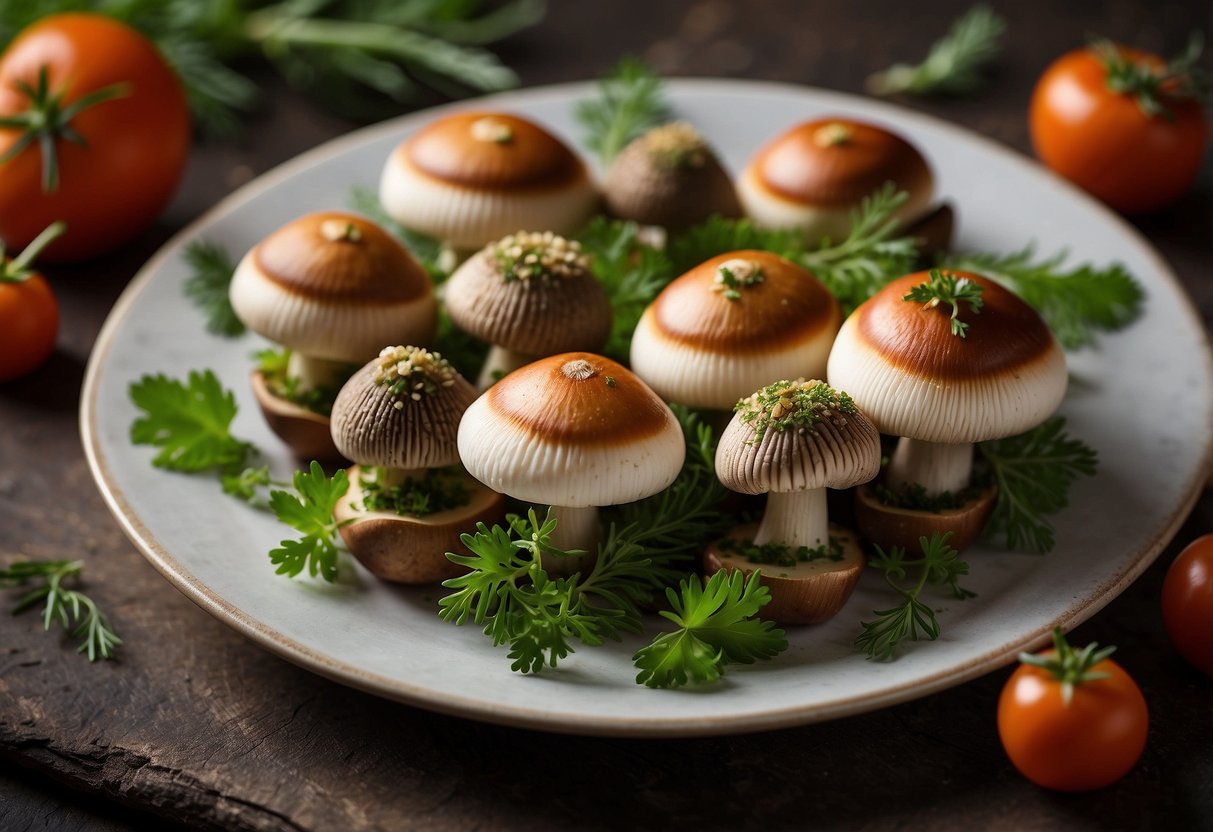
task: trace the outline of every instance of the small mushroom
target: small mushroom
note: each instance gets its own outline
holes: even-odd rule
[[[458,431],[459,455],[468,471],[487,486],[529,503],[549,505],[559,521],[551,542],[558,547],[595,552],[601,533],[597,507],[635,501],[667,488],[680,472],[685,456],[685,438],[670,408],[634,374],[614,361],[589,353],[567,353],[546,358],[515,371],[490,388],[467,409]],[[577,564],[548,563],[559,572]]]
[[[1019,434],[1043,422],[1059,405],[1067,387],[1066,361],[1061,347],[1039,315],[1021,299],[992,280],[969,272],[938,273],[962,283],[966,281],[980,289],[979,315],[963,300],[951,303],[908,299],[912,291],[936,278],[925,271],[895,280],[859,307],[842,327],[828,361],[830,383],[846,389],[881,432],[901,437],[885,474],[885,484],[894,490],[919,485],[927,496],[960,495],[970,489],[973,443]],[[963,549],[962,529],[940,526],[940,515],[917,511],[924,525],[901,532],[915,542],[920,534],[951,530],[958,533],[950,544]],[[869,522],[860,530],[877,544],[890,539]],[[988,488],[969,502],[991,504],[994,490]],[[889,510],[903,527],[908,520],[902,512]],[[953,317],[966,326],[960,338]],[[859,498],[871,508],[870,493]]]
[[[285,374],[295,395],[326,388],[336,389],[347,377],[350,366],[363,363],[385,343],[403,341],[428,344],[436,329],[436,302],[427,272],[407,250],[375,224],[357,215],[329,212],[306,215],[280,228],[249,251],[235,269],[229,292],[234,311],[250,330],[291,350]],[[275,394],[260,371],[254,371],[253,389],[272,428],[298,455],[331,459],[336,453],[324,438],[328,433],[327,413],[306,415],[306,409]]]
[[[687,122],[674,122],[651,129],[629,144],[614,161],[606,175],[603,190],[607,211],[617,217],[672,230],[679,230],[703,221],[714,214],[732,218],[741,216],[741,207],[730,178],[713,151],[698,132]]]
[[[567,351],[591,351],[601,349],[611,331],[611,306],[606,291],[590,271],[588,257],[582,253],[579,244],[549,232],[517,232],[485,247],[456,270],[447,284],[444,299],[449,316],[457,326],[475,337],[493,344],[477,384],[485,390],[500,377],[542,357]]]
[[[765,251],[745,250],[718,255],[687,272],[669,284],[646,310],[634,333],[630,355],[632,369],[664,399],[699,408],[730,411],[739,399],[778,378],[824,376],[826,358],[843,316],[836,300],[812,274],[796,264]]]
[[[464,112],[437,119],[402,142],[388,158],[380,181],[380,199],[386,211],[402,225],[439,239],[454,249],[468,251],[477,249],[520,228],[550,229],[557,233],[571,233],[584,225],[596,210],[600,197],[583,162],[560,139],[525,118],[502,113]]]
[[[720,438],[715,461],[718,479],[729,489],[747,494],[770,493],[761,524],[734,529],[730,536],[754,545],[735,547],[718,540],[705,553],[705,569],[709,574],[721,568],[738,568],[747,573],[760,569],[773,598],[763,614],[785,623],[813,623],[833,617],[851,593],[864,565],[863,555],[852,535],[828,522],[826,488],[844,489],[873,479],[880,469],[880,441],[878,432],[846,393],[838,392],[819,380],[780,381],[761,389],[737,404],[737,412]]]
[[[836,241],[846,237],[851,227],[851,213],[864,199],[889,181],[909,196],[893,215],[904,224],[912,224],[929,211],[934,189],[933,173],[921,153],[902,137],[881,127],[847,118],[831,117],[801,123],[771,141],[754,156],[737,180],[737,192],[746,214],[758,227],[803,229],[810,238],[828,237]]]
[[[341,454],[357,463],[349,469],[350,489],[334,510],[337,521],[351,521],[339,529],[348,548],[367,569],[384,580],[413,584],[431,583],[460,574],[463,569],[446,559],[446,552],[464,552],[459,535],[474,532],[479,520],[491,525],[505,518],[503,496],[489,489],[458,469],[445,471],[459,462],[456,440],[459,421],[477,392],[438,354],[411,345],[387,347],[349,379],[338,394],[332,413],[332,439]],[[398,510],[396,497],[420,492],[423,499],[412,500],[408,511]]]

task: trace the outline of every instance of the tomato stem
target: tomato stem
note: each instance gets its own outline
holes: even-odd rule
[[[63,234],[67,227],[64,221],[56,221],[45,229],[15,258],[5,263],[3,245],[0,243],[0,283],[18,283],[23,282],[33,275],[32,263],[37,256],[54,240]]]
[[[1099,38],[1092,41],[1089,47],[1105,68],[1107,87],[1116,93],[1134,97],[1143,113],[1149,118],[1160,117],[1174,121],[1174,113],[1164,105],[1164,101],[1207,100],[1213,87],[1210,77],[1197,63],[1203,49],[1203,34],[1194,30],[1184,51],[1160,69],[1125,54],[1120,47],[1107,39]]]
[[[1100,649],[1095,641],[1076,651],[1066,640],[1060,628],[1055,628],[1053,632],[1054,652],[1037,655],[1022,652],[1018,657],[1022,663],[1041,668],[1050,673],[1061,684],[1063,703],[1067,706],[1071,703],[1075,686],[1088,682],[1106,678],[1110,675],[1105,672],[1092,670],[1092,668],[1112,655],[1116,649],[1115,645]]]

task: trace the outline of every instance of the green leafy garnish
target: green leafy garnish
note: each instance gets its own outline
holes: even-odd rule
[[[1097,665],[1110,657],[1116,650],[1115,645],[1101,648],[1094,642],[1079,650],[1075,650],[1065,638],[1060,628],[1054,628],[1052,635],[1055,651],[1051,654],[1033,654],[1022,652],[1018,655],[1019,662],[1044,669],[1054,677],[1061,685],[1063,703],[1067,706],[1071,703],[1075,686],[1109,677],[1107,672],[1092,670]]]
[[[901,602],[893,607],[875,611],[876,620],[862,623],[863,631],[856,639],[855,645],[874,660],[889,660],[897,647],[906,638],[917,641],[921,635],[930,640],[936,640],[941,632],[934,608],[919,599],[926,585],[946,586],[955,598],[963,600],[975,595],[959,586],[958,580],[969,572],[968,564],[958,558],[958,551],[948,544],[952,535],[951,531],[920,537],[921,558],[908,558],[903,547],[893,546],[886,553],[880,546],[874,546],[876,554],[869,561],[869,566],[882,571],[887,583],[901,597]],[[902,584],[912,570],[917,570],[917,579],[908,585]]]
[[[54,561],[19,561],[0,569],[0,586],[22,586],[32,581],[43,581],[18,600],[12,611],[15,616],[41,602],[44,630],[49,630],[56,621],[74,638],[83,638],[76,651],[86,654],[90,662],[113,657],[115,649],[121,642],[94,601],[78,590],[64,586],[65,582],[78,580],[84,565],[83,561],[58,560]]]
[[[285,349],[268,348],[258,351],[255,355],[266,386],[270,393],[279,398],[321,415],[330,415],[337,396],[341,388],[341,384],[321,384],[301,389],[299,377],[288,374],[290,351]],[[347,377],[353,374],[357,368],[350,364],[336,374],[340,377]]]
[[[780,432],[791,429],[809,428],[824,420],[834,418],[836,413],[851,414],[856,412],[855,402],[847,393],[835,390],[822,381],[799,379],[795,381],[781,380],[760,389],[734,406],[741,422],[751,426],[754,432],[753,442],[761,441],[768,429]]]
[[[579,102],[575,111],[576,118],[586,130],[585,145],[598,155],[603,164],[609,164],[624,147],[650,129],[670,120],[670,109],[664,98],[662,79],[653,69],[635,58],[625,58],[598,83],[598,97]]]
[[[259,489],[276,483],[271,477],[268,465],[256,467],[249,467],[234,473],[226,473],[221,476],[221,485],[224,493],[252,503],[258,499]]]
[[[1085,263],[1067,270],[1062,266],[1068,255],[1065,251],[1034,262],[1034,247],[1030,245],[1010,254],[956,254],[944,259],[945,268],[979,273],[1004,285],[1039,312],[1064,347],[1072,349],[1093,344],[1097,333],[1115,331],[1128,325],[1140,314],[1144,292],[1125,267],[1117,262],[1101,269]]]
[[[222,246],[208,240],[196,240],[188,243],[182,255],[193,273],[185,283],[185,294],[206,317],[206,329],[209,333],[226,337],[234,337],[244,334],[246,327],[236,315],[230,303],[229,291],[231,280],[235,270],[235,264]]]
[[[293,482],[297,495],[284,490],[275,490],[270,492],[270,508],[279,520],[302,533],[302,538],[281,540],[279,547],[269,552],[270,561],[277,566],[276,573],[296,577],[306,567],[310,576],[319,576],[330,583],[337,577],[337,555],[336,538],[341,524],[334,519],[333,512],[338,502],[348,492],[349,482],[345,469],[338,470],[330,479],[317,461],[311,461],[309,472],[295,471]]]
[[[1142,112],[1149,118],[1160,117],[1174,121],[1174,114],[1165,103],[1187,100],[1203,101],[1208,99],[1213,88],[1213,77],[1198,63],[1205,42],[1201,32],[1194,30],[1184,51],[1160,69],[1126,54],[1114,42],[1101,38],[1092,41],[1090,48],[1105,68],[1107,86],[1112,90],[1120,94],[1134,97]]]
[[[679,592],[667,587],[666,596],[673,610],[659,613],[680,628],[675,632],[662,634],[632,657],[639,672],[635,681],[652,688],[674,688],[693,682],[708,682],[719,679],[727,662],[750,663],[775,656],[787,647],[785,633],[771,622],[756,618],[760,608],[770,601],[769,589],[761,585],[761,571],[755,571],[748,578],[739,570],[720,570],[705,585],[697,575],[680,581]]]
[[[885,96],[904,93],[920,95],[937,93],[962,94],[972,92],[985,82],[981,69],[1001,52],[1000,39],[1006,27],[1004,20],[985,4],[977,4],[954,22],[946,35],[932,45],[925,60],[917,65],[897,64],[868,78],[867,87],[873,94]]]
[[[757,228],[748,219],[729,219],[715,214],[706,220],[671,236],[667,243],[666,249],[674,274],[679,275],[709,259],[728,252],[751,249],[770,251],[788,259],[796,260],[804,250],[805,244],[802,233],[795,230],[774,230]]]
[[[987,537],[1004,536],[1007,548],[1047,552],[1054,546],[1053,528],[1045,517],[1067,506],[1070,486],[1080,475],[1093,476],[1097,467],[1096,452],[1081,441],[1066,434],[1064,417],[1054,416],[1036,428],[1019,435],[978,444],[980,476],[992,477],[999,487],[996,503],[984,530]]]
[[[731,538],[722,539],[719,544],[720,551],[745,557],[748,562],[757,564],[781,566],[787,568],[796,567],[799,563],[825,559],[836,561],[843,559],[843,548],[840,540],[831,535],[826,542],[811,548],[805,545],[795,546],[782,542],[769,541],[760,545],[750,540],[737,541]]]
[[[964,338],[969,324],[959,319],[960,306],[961,302],[967,302],[971,313],[978,314],[983,304],[982,295],[984,287],[967,278],[937,269],[931,269],[928,280],[911,288],[901,300],[922,303],[925,308],[933,308],[941,304],[951,305],[950,330],[952,335]]]
[[[403,482],[386,486],[382,484],[384,477],[382,469],[363,468],[360,483],[363,494],[363,508],[367,511],[387,511],[406,516],[421,517],[466,505],[469,499],[469,493],[458,475],[441,469],[427,469],[421,477],[406,477]]]
[[[883,483],[877,482],[870,485],[873,495],[884,505],[895,508],[931,512],[935,513],[958,509],[979,495],[982,489],[981,484],[974,484],[957,492],[945,491],[932,494],[920,483],[904,483],[894,489]]]
[[[161,375],[146,375],[128,387],[131,400],[145,414],[132,423],[130,433],[132,444],[158,446],[160,451],[153,459],[154,465],[172,470],[190,472],[214,469],[228,472],[240,469],[254,450],[252,445],[233,436],[229,429],[237,410],[234,394],[223,388],[213,371],[190,371],[187,383]]]

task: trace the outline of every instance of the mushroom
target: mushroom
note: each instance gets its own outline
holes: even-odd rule
[[[763,614],[785,623],[815,623],[833,616],[849,596],[864,566],[862,552],[851,534],[828,522],[826,488],[844,489],[871,480],[880,471],[880,434],[847,394],[835,390],[820,380],[782,380],[759,390],[737,404],[737,412],[721,436],[715,459],[717,476],[728,489],[747,494],[770,493],[761,524],[738,527],[726,541],[717,541],[705,552],[705,569],[709,574],[721,568],[737,568],[747,573],[760,568],[773,600]]]
[[[801,123],[771,141],[755,155],[737,180],[737,192],[746,214],[757,226],[773,228],[800,228],[812,239],[827,237],[836,241],[845,238],[851,229],[851,212],[868,196],[889,181],[909,196],[893,215],[905,225],[913,224],[927,214],[933,195],[934,182],[930,167],[917,149],[895,133],[872,124],[841,117],[829,117]]]
[[[1018,434],[1044,421],[1058,406],[1067,388],[1066,356],[1048,327],[1029,305],[995,282],[975,273],[930,271],[908,275],[894,281],[860,306],[842,327],[828,360],[829,383],[846,389],[882,433],[901,436],[885,474],[885,484],[893,490],[918,489],[927,497],[957,497],[956,510],[992,505],[993,488],[970,496],[973,443]],[[951,544],[961,549],[979,533],[985,513],[970,514],[961,524],[959,517],[920,512],[907,516],[901,508],[882,512],[870,493],[861,489],[860,506],[888,516],[889,532],[901,527],[902,539],[916,547],[918,535],[950,530],[957,533]],[[860,529],[880,543],[881,530],[869,523]],[[962,528],[950,528],[944,521],[975,528],[968,540],[962,538]]]
[[[556,547],[594,552],[600,536],[598,507],[630,502],[655,494],[669,486],[679,474],[685,457],[685,437],[669,407],[636,376],[620,364],[592,353],[572,352],[542,359],[515,371],[490,388],[467,409],[458,431],[459,454],[468,472],[491,488],[529,503],[548,504],[559,522],[551,541]],[[548,564],[560,570],[565,564]]]
[[[698,132],[687,122],[672,122],[652,129],[630,143],[618,156],[607,172],[603,192],[607,210],[614,216],[671,230],[679,230],[703,221],[714,214],[732,218],[741,216],[741,207],[729,176],[712,150]]]
[[[584,164],[562,141],[534,123],[512,114],[466,111],[435,120],[402,142],[389,156],[380,181],[380,198],[385,211],[404,226],[442,240],[453,249],[475,250],[518,229],[546,229],[569,234],[584,225],[596,210],[599,196]]]
[[[429,274],[405,248],[375,224],[357,215],[328,212],[306,215],[276,230],[245,255],[233,274],[229,292],[233,311],[250,330],[291,350],[283,378],[269,378],[259,370],[253,372],[253,390],[271,427],[298,455],[331,459],[335,454],[328,436],[327,413],[308,408],[305,402],[323,400],[346,379],[350,366],[361,364],[388,342],[428,343],[435,333],[437,308]]]
[[[744,250],[719,255],[688,271],[666,287],[646,310],[633,335],[630,356],[632,369],[664,399],[695,407],[730,412],[739,399],[778,378],[824,376],[826,358],[842,317],[838,302],[810,272],[787,260],[766,251]]]
[[[384,580],[413,584],[432,583],[460,574],[463,570],[445,557],[447,552],[462,552],[461,534],[475,532],[477,522],[494,523],[504,519],[504,498],[458,469],[457,429],[460,419],[477,392],[440,354],[412,346],[387,347],[348,380],[337,396],[332,415],[332,440],[341,453],[356,464],[348,469],[350,489],[333,511],[346,546],[367,569]]]
[[[594,351],[601,348],[609,335],[612,323],[610,300],[604,288],[590,271],[588,257],[581,252],[580,245],[550,232],[518,232],[488,245],[456,270],[447,283],[444,299],[450,319],[461,329],[493,345],[477,382],[481,390],[490,386],[498,378],[541,357],[574,350]]]

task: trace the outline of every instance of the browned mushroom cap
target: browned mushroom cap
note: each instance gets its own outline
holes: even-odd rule
[[[635,501],[666,488],[680,472],[685,454],[685,438],[671,410],[639,378],[618,363],[590,353],[565,353],[529,364],[498,382],[469,407],[459,427],[459,454],[468,472],[492,488],[528,502],[573,507],[603,506]]]
[[[464,263],[449,279],[444,298],[449,316],[458,327],[480,339],[534,359],[560,352],[600,349],[611,330],[611,307],[606,291],[590,271],[588,257],[581,252],[580,245],[550,232],[517,232],[491,244]]]
[[[404,141],[389,157],[381,178],[380,197],[386,212],[403,225],[438,238],[460,248],[478,248],[519,228],[551,229],[564,234],[575,230],[586,222],[597,206],[598,194],[583,163],[562,141],[529,120],[503,113],[467,112],[439,118]]]
[[[363,465],[408,469],[440,467],[455,464],[459,458],[456,440],[460,418],[476,396],[476,390],[439,354],[411,346],[388,347],[353,375],[338,393],[332,412],[332,437],[337,448],[346,457]]]
[[[692,126],[684,122],[674,122],[651,130],[629,144],[611,165],[604,182],[604,196],[608,212],[620,218],[676,230],[698,223],[715,214],[730,217],[740,217],[741,209],[731,179],[710,147]]]
[[[881,432],[936,443],[971,443],[1012,435],[1038,425],[1058,407],[1067,386],[1065,354],[1045,323],[1029,305],[991,279],[967,272],[947,272],[958,279],[971,281],[982,287],[979,315],[961,301],[960,320],[970,323],[963,338],[951,334],[951,308],[946,304],[931,305],[904,299],[912,288],[930,280],[928,271],[898,278],[859,307],[841,328],[829,358],[828,377],[832,385],[845,389]]]
[[[231,279],[230,298],[235,313],[252,331],[310,357],[360,364],[386,343],[429,343],[436,329],[436,304],[430,278],[418,261],[391,236],[367,219],[351,214],[327,212],[307,215],[284,226],[253,248],[242,260]]]
[[[837,301],[810,272],[770,252],[749,250],[727,253],[704,262],[672,282],[647,309],[634,334],[630,354],[632,367],[662,398],[695,407],[730,410],[738,400],[778,378],[823,376],[831,343],[842,319]]]
[[[846,393],[836,391],[821,381],[799,379],[771,384],[738,403],[736,413],[721,436],[716,455],[716,475],[727,488],[743,493],[789,492],[826,488],[844,489],[874,479],[880,468],[880,441],[878,432]]]
[[[922,154],[903,138],[881,127],[847,118],[831,117],[802,123],[776,138],[756,154],[738,179],[737,189],[744,211],[759,226],[778,228],[803,228],[811,235],[842,239],[850,230],[850,212],[865,198],[889,181],[909,196],[894,216],[908,223],[924,214],[932,200],[933,176]]]

